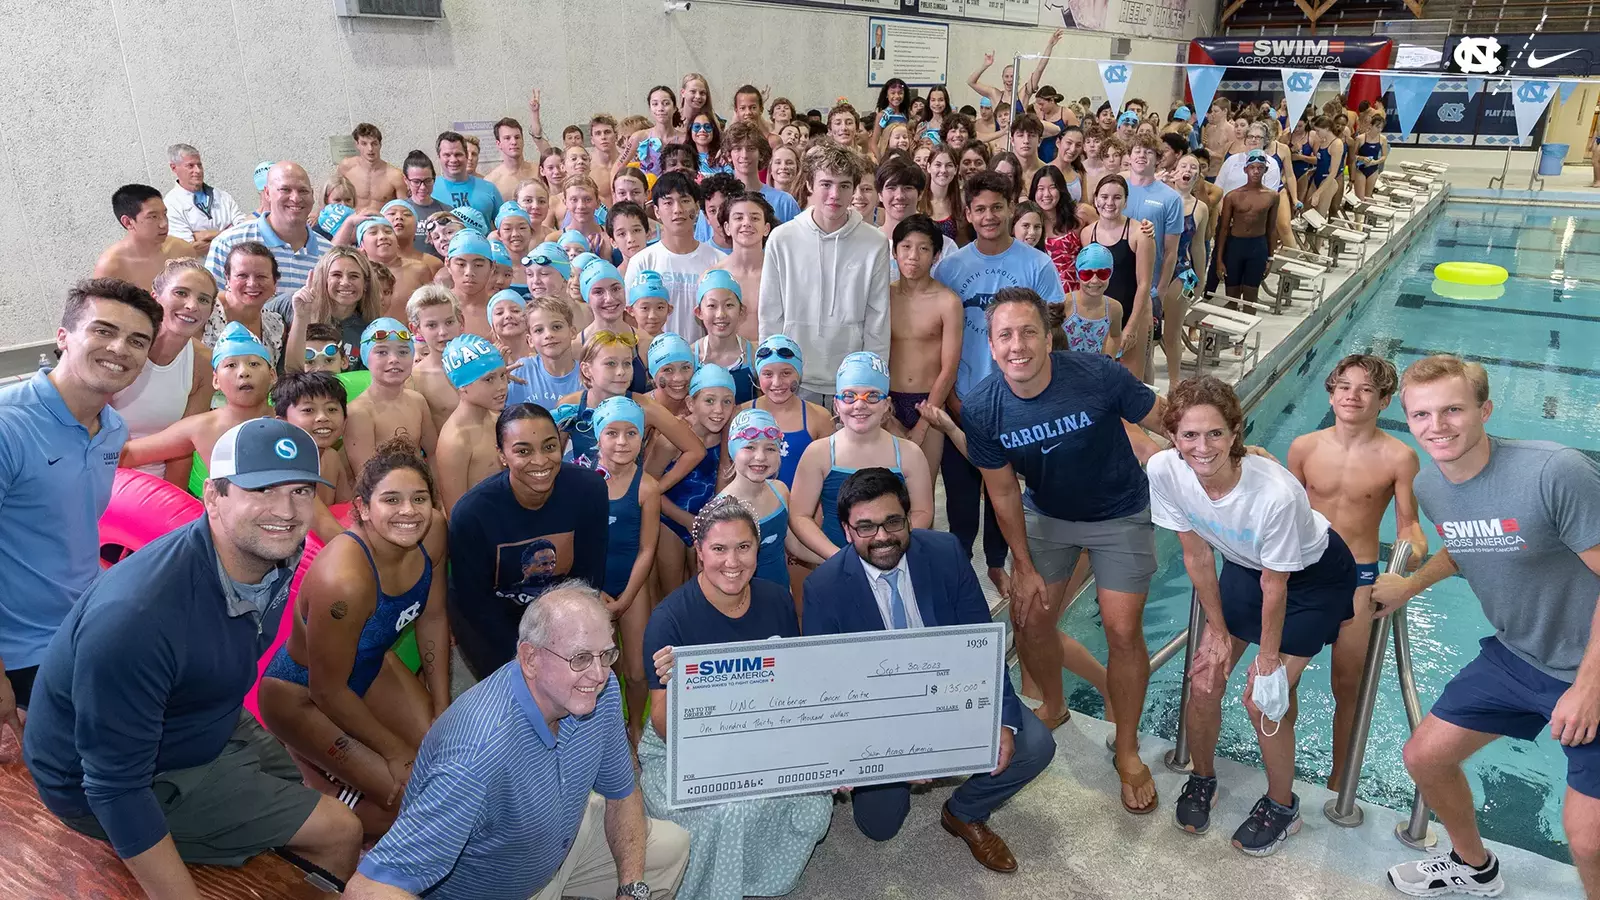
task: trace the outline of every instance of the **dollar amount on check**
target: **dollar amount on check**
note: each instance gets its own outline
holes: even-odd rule
[[[721,802],[987,771],[997,765],[1004,665],[1004,625],[987,624],[805,637],[675,648],[675,670],[668,684],[668,747],[673,806],[680,808]]]

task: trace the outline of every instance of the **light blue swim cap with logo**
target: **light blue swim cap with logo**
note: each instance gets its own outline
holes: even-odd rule
[[[715,364],[704,364],[697,369],[690,382],[689,393],[691,397],[706,389],[719,388],[725,388],[731,392],[736,393],[736,387],[732,377],[726,368]]]
[[[596,257],[581,268],[580,279],[580,296],[584,301],[588,300],[591,288],[595,285],[605,281],[614,280],[620,285],[624,283],[620,271],[609,261]]]
[[[608,424],[619,421],[630,423],[642,434],[645,429],[645,414],[641,406],[630,398],[619,396],[608,398],[595,406],[591,418],[592,432],[598,437]]]
[[[270,161],[262,161],[257,164],[254,170],[253,175],[255,187],[258,192],[266,190],[270,171],[274,164]]]
[[[662,367],[673,364],[687,362],[693,365],[695,361],[691,345],[677,333],[665,332],[653,338],[647,349],[649,375],[654,378]]]
[[[571,261],[564,251],[553,242],[546,241],[539,244],[523,257],[522,263],[525,268],[542,267],[554,268],[564,279],[570,279],[572,271],[572,265]]]
[[[456,389],[465,387],[496,371],[505,367],[502,355],[487,339],[475,334],[467,333],[452,339],[446,346],[441,358],[441,363],[447,378]]]
[[[568,229],[561,234],[557,242],[559,246],[564,247],[571,245],[575,245],[581,248],[583,251],[590,252],[592,249],[587,239],[582,233],[572,229]]]
[[[836,374],[836,389],[841,390],[852,387],[863,387],[888,393],[890,384],[890,373],[887,365],[878,354],[868,351],[857,351],[847,355],[841,363]]]
[[[709,292],[715,290],[728,290],[742,303],[742,290],[736,279],[726,270],[712,269],[705,272],[699,283],[697,291],[697,304],[702,301]]]
[[[490,230],[486,219],[481,212],[471,206],[463,206],[452,209],[451,213],[461,221],[465,227],[487,237]]]
[[[373,321],[363,330],[360,341],[359,353],[362,364],[368,366],[370,353],[377,340],[377,334],[381,332],[385,334],[384,341],[399,341],[414,352],[415,348],[413,341],[400,339],[394,336],[400,333],[410,334],[410,329],[403,323],[391,317],[382,317]]]
[[[271,365],[272,361],[270,350],[250,332],[248,328],[239,322],[231,322],[226,325],[216,341],[212,350],[212,364],[215,371],[225,359],[238,356],[257,356]]]
[[[497,229],[508,218],[520,218],[532,225],[531,220],[525,211],[514,201],[505,201],[496,212],[495,225]]]
[[[490,254],[490,258],[493,263],[498,266],[504,266],[508,268],[512,267],[512,262],[509,251],[503,243],[498,240],[489,239]]]
[[[803,375],[803,356],[799,344],[784,334],[772,334],[757,347],[754,369],[758,377],[764,367],[778,363],[790,364],[798,375]]]
[[[468,228],[458,232],[451,237],[446,256],[450,259],[467,256],[478,256],[492,261],[492,250],[487,239],[480,234]]]
[[[1082,248],[1075,258],[1075,269],[1113,269],[1114,257],[1108,248],[1098,243],[1091,243]]]
[[[740,411],[732,420],[728,429],[728,444],[730,454],[737,454],[742,448],[753,440],[760,439],[772,440],[781,443],[782,433],[775,419],[769,411],[753,408]],[[768,437],[764,434],[759,437],[739,438],[739,433],[750,430],[777,432],[777,437]]]
[[[657,298],[671,303],[671,297],[662,277],[658,272],[647,270],[641,270],[633,276],[632,283],[628,286],[627,303],[630,308],[643,298]]]
[[[499,303],[506,302],[512,303],[521,311],[526,311],[526,302],[517,291],[507,288],[499,291],[490,297],[486,308],[488,321],[492,324],[494,320],[494,310]]]
[[[331,238],[349,217],[354,214],[354,208],[341,204],[328,204],[319,212],[317,222],[318,228]]]

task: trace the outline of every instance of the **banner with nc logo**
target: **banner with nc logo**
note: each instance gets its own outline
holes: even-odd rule
[[[1127,63],[1102,61],[1097,63],[1107,99],[1115,110],[1120,112],[1130,79],[1131,69]]]
[[[1548,81],[1525,81],[1514,84],[1512,95],[1518,137],[1527,137],[1551,99],[1553,84]]]
[[[1226,71],[1226,67],[1205,65],[1187,65],[1186,70],[1196,118],[1197,125],[1203,123],[1213,101],[1219,85]]]
[[[1392,86],[1395,102],[1395,111],[1400,121],[1402,137],[1409,138],[1431,95],[1440,78],[1435,75],[1398,75],[1393,78]]]
[[[1281,68],[1287,107],[1288,124],[1291,130],[1299,120],[1306,107],[1312,98],[1323,74],[1322,69],[1305,69]]]

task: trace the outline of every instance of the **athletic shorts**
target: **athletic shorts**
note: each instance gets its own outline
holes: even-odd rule
[[[1357,581],[1357,587],[1368,587],[1374,585],[1377,579],[1379,572],[1378,565],[1375,561],[1370,563],[1356,563]]]
[[[1226,271],[1225,282],[1228,287],[1244,286],[1249,287],[1259,287],[1265,276],[1270,254],[1266,235],[1252,237],[1229,237],[1223,252]]]
[[[1280,645],[1283,654],[1310,658],[1336,640],[1344,622],[1353,617],[1353,596],[1357,585],[1356,564],[1348,548],[1336,532],[1328,530],[1329,543],[1320,559],[1305,569],[1289,574],[1285,616]],[[1252,644],[1260,644],[1263,595],[1260,582],[1262,572],[1224,560],[1219,581],[1224,620],[1231,635]]]
[[[1531,741],[1546,733],[1555,704],[1571,685],[1540,670],[1511,652],[1493,635],[1481,639],[1479,655],[1453,677],[1432,707],[1431,714],[1451,724],[1477,732],[1502,735]],[[1563,747],[1568,763],[1567,786],[1589,797],[1600,798],[1600,739],[1584,745]]]
[[[896,392],[890,391],[890,398],[893,405],[893,411],[896,418],[905,429],[912,429],[921,420],[921,412],[916,408],[918,404],[928,399],[929,393],[916,393]]]
[[[5,676],[10,683],[17,706],[24,710],[28,708],[39,667],[38,665],[19,669],[10,669],[5,672]]]
[[[301,774],[282,744],[268,734],[248,712],[241,709],[241,717],[219,757],[198,767],[154,773],[152,787],[180,855],[186,863],[239,867],[261,852],[287,845],[311,815],[322,794],[301,783]],[[94,816],[63,818],[65,824],[77,831],[103,841],[109,839]]]
[[[1081,552],[1088,551],[1092,571],[1097,585],[1113,591],[1146,595],[1157,566],[1154,531],[1149,508],[1128,516],[1095,522],[1074,522],[1052,518],[1025,507],[1025,524],[1030,554],[1034,566],[1048,585],[1069,579]]]

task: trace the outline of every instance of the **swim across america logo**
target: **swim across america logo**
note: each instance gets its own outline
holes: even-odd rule
[[[1479,550],[1492,551],[1517,550],[1527,546],[1527,541],[1521,534],[1517,519],[1509,517],[1487,519],[1437,522],[1436,530],[1450,551],[1470,551]]]
[[[770,656],[752,656],[702,660],[698,663],[692,662],[685,664],[685,687],[689,689],[731,685],[743,685],[774,681],[776,674],[776,659]]]

